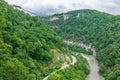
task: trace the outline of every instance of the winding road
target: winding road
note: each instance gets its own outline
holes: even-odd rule
[[[69,64],[65,61],[62,65],[60,69],[54,71],[44,78],[43,80],[48,80],[49,77],[53,74],[54,74],[59,71],[63,69],[67,68],[71,65],[74,65],[77,61],[76,57],[72,55],[71,57],[72,59],[71,63]]]
[[[96,52],[94,47],[91,47],[91,45],[87,45],[82,43],[79,43],[71,41],[63,41],[68,44],[80,46],[80,47],[84,47],[86,50],[91,49],[91,50],[93,53],[93,55],[89,55],[83,54],[81,53],[82,56],[88,61],[90,68],[90,72],[88,76],[87,75],[86,80],[105,80],[101,75],[100,76],[98,72],[99,70],[98,61],[96,59]]]

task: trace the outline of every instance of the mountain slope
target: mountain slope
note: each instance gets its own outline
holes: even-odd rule
[[[25,13],[18,10],[14,9],[2,0],[0,0],[0,6],[1,4],[0,11],[0,80],[32,80],[38,78],[38,79],[41,78],[46,75],[49,74],[50,68],[53,69],[53,64],[54,65],[58,63],[53,63],[53,59],[55,59],[57,54],[58,56],[60,53],[64,53],[62,51],[64,47],[63,42],[60,37],[59,37],[42,21],[37,17],[31,17],[30,15],[26,14]],[[56,51],[56,53],[55,54],[52,50]],[[46,74],[44,73],[48,71],[48,73]],[[54,66],[55,69],[57,67],[55,66]],[[50,66],[51,64],[52,66]],[[39,77],[40,76],[42,77]]]
[[[55,32],[46,25],[42,20],[37,17],[31,17],[30,15],[26,14],[23,12],[16,9],[12,9],[14,8],[3,1],[5,0],[0,0],[0,45],[0,80],[41,80],[43,79],[51,73],[55,71],[56,70],[60,69],[64,62],[69,62],[66,60],[66,56],[71,62],[71,57],[73,54],[69,52],[67,48],[59,36],[57,36]],[[81,63],[78,64],[78,61],[75,65],[76,67],[70,65],[70,68],[75,69],[74,74],[70,74],[71,78],[77,78],[74,76],[76,76],[80,75],[76,73],[80,73],[82,76],[77,77],[80,78],[83,80],[84,80],[87,75],[89,72],[89,68],[88,64],[86,60],[80,56],[78,56],[78,57],[81,62]],[[62,77],[68,75],[60,74],[59,73],[60,77],[59,78],[55,77],[58,79],[63,79]],[[68,71],[71,73],[74,71]],[[82,67],[81,68],[81,69],[78,68]]]
[[[43,19],[57,32],[58,36],[59,35],[64,39],[80,42],[82,42],[88,44],[92,43],[93,46],[95,46],[97,53],[97,58],[100,64],[100,72],[106,79],[107,80],[119,80],[120,78],[120,16],[114,16],[106,13],[95,11],[97,10],[89,10],[85,9],[87,10],[80,10],[68,12],[67,13],[57,14]]]

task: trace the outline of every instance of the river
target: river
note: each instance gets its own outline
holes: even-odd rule
[[[86,50],[91,49],[91,50],[93,53],[93,55],[88,55],[81,53],[82,56],[88,61],[90,68],[90,72],[88,76],[87,75],[86,80],[106,80],[99,74],[98,70],[99,71],[98,61],[96,59],[96,52],[94,46],[93,48],[91,44],[89,45],[81,43],[79,43],[71,41],[65,41],[67,40],[63,41],[68,44],[75,45],[85,48]]]

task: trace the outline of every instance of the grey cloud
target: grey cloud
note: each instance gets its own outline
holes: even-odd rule
[[[91,0],[87,1],[83,0],[62,0],[64,1],[60,0],[31,0],[33,1],[29,0],[4,0],[11,4],[14,4],[22,6],[22,7],[31,11],[37,14],[38,15],[42,16],[51,15],[57,13],[66,12],[71,10],[82,9],[94,9],[105,12],[116,15],[116,14],[120,14],[120,8],[119,10],[120,6],[120,1],[118,0]]]

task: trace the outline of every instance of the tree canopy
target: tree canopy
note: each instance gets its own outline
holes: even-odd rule
[[[27,14],[22,11],[15,9],[11,6],[7,4],[4,0],[0,0],[0,41],[0,80],[34,80],[38,79],[38,80],[47,75],[48,74],[42,75],[47,71],[45,70],[49,71],[50,67],[49,65],[52,64],[52,67],[55,66],[53,63],[53,60],[56,57],[57,53],[56,54],[51,51],[52,50],[56,50],[59,54],[62,53],[64,45],[63,42],[59,36],[57,36],[55,32],[49,27],[38,17],[32,17],[28,14]],[[41,74],[40,76],[38,75]],[[54,68],[50,68],[52,69]],[[49,75],[49,72],[48,73]]]

